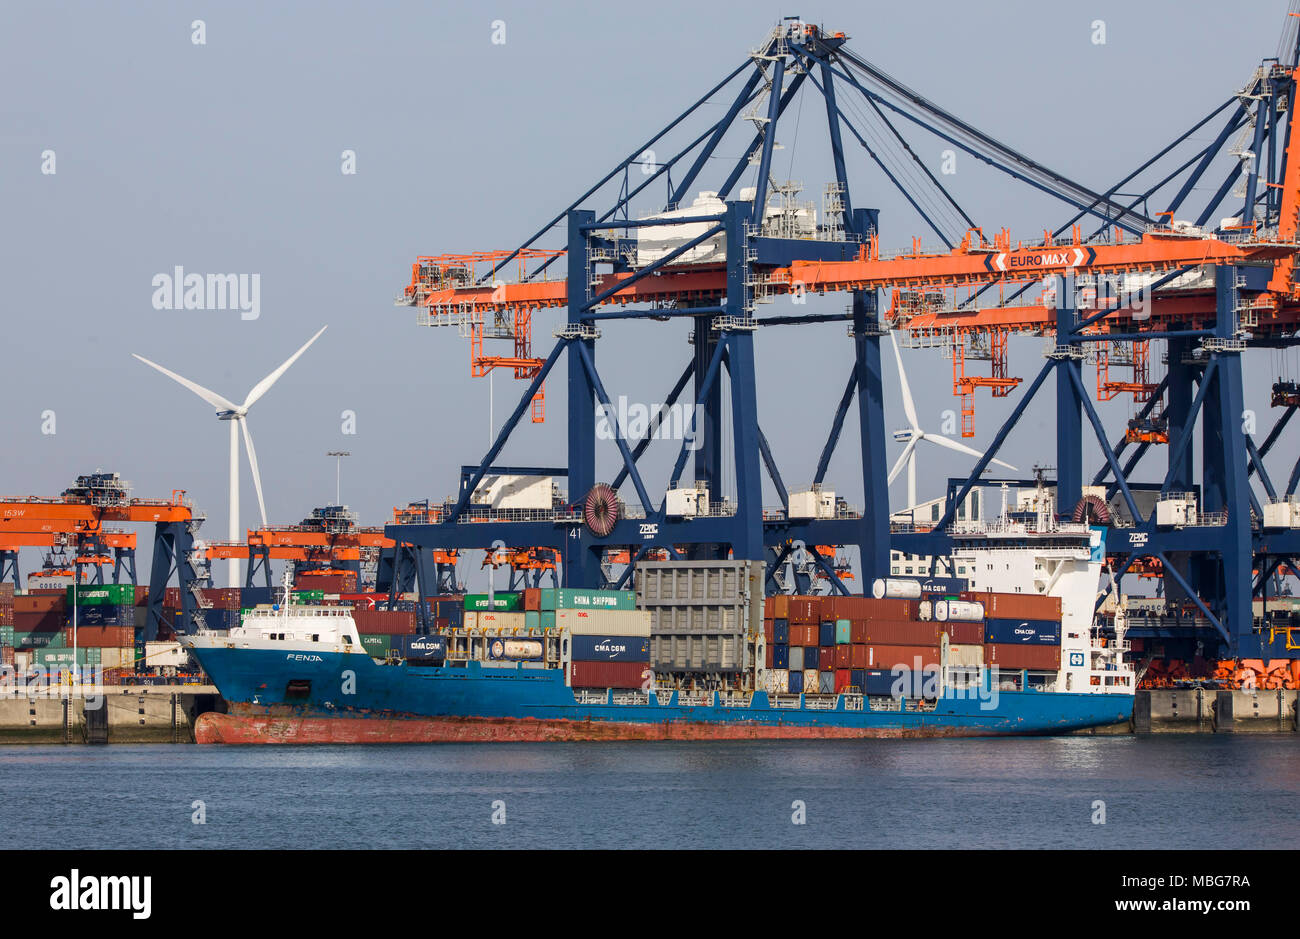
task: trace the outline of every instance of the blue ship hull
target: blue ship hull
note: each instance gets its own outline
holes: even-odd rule
[[[208,743],[322,743],[638,739],[715,739],[967,736],[1053,734],[1128,721],[1132,714],[1133,695],[1002,691],[980,697],[942,697],[928,704],[906,699],[866,699],[846,695],[818,700],[794,696],[770,697],[762,690],[735,702],[717,694],[691,704],[676,691],[649,695],[648,703],[620,703],[617,691],[580,703],[559,669],[483,667],[479,662],[437,667],[381,664],[364,654],[300,652],[206,647],[193,651],[228,703],[229,714],[203,714],[196,724],[196,740]]]

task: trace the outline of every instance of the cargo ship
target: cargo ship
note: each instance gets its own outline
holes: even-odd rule
[[[201,714],[194,731],[199,743],[397,743],[495,741],[693,740],[1047,735],[1124,722],[1131,718],[1135,676],[1124,660],[1123,634],[1103,639],[1092,625],[1104,550],[1104,530],[1057,520],[1047,512],[1018,517],[1005,511],[994,524],[959,528],[950,565],[966,577],[879,579],[871,597],[763,596],[763,564],[665,561],[638,570],[639,592],[553,589],[466,598],[464,622],[434,635],[395,637],[382,656],[373,653],[348,608],[276,604],[250,611],[237,629],[199,633],[184,640],[227,702],[228,712]],[[731,610],[727,634],[711,634],[698,622],[713,615],[699,604],[717,573],[734,587],[718,600]],[[674,582],[695,584],[681,591],[691,602],[673,596]]]

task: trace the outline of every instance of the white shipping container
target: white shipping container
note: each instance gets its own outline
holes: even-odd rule
[[[484,630],[494,630],[522,628],[525,626],[525,612],[500,612],[478,611],[466,615],[474,617],[474,622],[468,625]]]
[[[953,666],[961,666],[966,667],[983,665],[984,646],[976,644],[963,645],[959,643],[948,646],[948,665]]]
[[[575,635],[597,635],[647,637],[651,636],[651,613],[645,610],[586,610],[568,609],[556,611],[556,626]],[[517,614],[522,620],[523,614]]]
[[[552,508],[553,500],[554,477],[548,476],[504,475],[486,475],[476,489],[471,500],[471,504],[499,510],[512,509],[526,509],[543,510]]]
[[[189,659],[188,652],[177,642],[161,641],[157,642],[145,642],[145,666],[150,667],[176,666],[177,667],[186,665]],[[126,650],[133,653],[134,649]]]
[[[100,649],[101,663],[104,668],[133,668],[135,663],[135,651],[133,647],[105,647]]]
[[[789,682],[789,674],[787,670],[767,669],[762,674],[761,686],[766,692],[782,694],[788,692]]]

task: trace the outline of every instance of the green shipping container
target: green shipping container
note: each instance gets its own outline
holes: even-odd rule
[[[835,624],[835,641],[837,645],[846,644],[851,644],[851,624],[849,620],[845,619],[838,619]]]
[[[65,600],[70,606],[74,601],[73,595],[76,590],[76,604],[85,606],[100,605],[135,606],[135,586],[128,584],[108,584],[104,585],[83,585],[76,587],[70,585],[66,589]]]
[[[556,610],[542,610],[540,613],[540,624],[543,628],[552,629],[556,626]]]
[[[62,630],[55,632],[30,632],[14,631],[12,645],[19,649],[42,649],[46,648],[61,649],[66,647],[64,634]]]
[[[385,658],[391,650],[391,637],[383,634],[363,634],[360,636],[362,647],[373,657]]]
[[[503,612],[510,612],[522,610],[522,595],[518,593],[497,592],[493,594],[491,606],[487,594],[466,594],[464,600],[464,610],[478,612],[482,611]]]
[[[538,611],[525,611],[525,627],[540,627],[542,614]]]
[[[585,590],[569,588],[542,588],[541,593],[541,607],[545,612],[560,609],[636,610],[636,595],[634,591],[598,590]]]
[[[35,664],[47,667],[54,666],[68,666],[74,663],[74,654],[72,649],[47,649],[37,649],[33,654],[33,660]],[[102,660],[100,648],[90,648],[77,648],[75,655],[75,662],[79,665],[99,665]]]

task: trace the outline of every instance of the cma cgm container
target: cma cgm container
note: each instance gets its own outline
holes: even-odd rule
[[[576,688],[605,689],[640,689],[649,680],[653,678],[653,673],[644,662],[592,662],[574,661],[569,664],[570,686]]]
[[[1061,622],[1052,620],[1018,619],[988,619],[984,625],[985,642],[999,644],[1048,645],[1059,645],[1061,638]]]
[[[640,637],[577,635],[573,635],[570,640],[572,661],[593,661],[648,662],[650,657],[650,639]]]
[[[441,636],[422,636],[402,635],[398,647],[403,657],[409,662],[415,663],[440,664],[446,659],[447,646],[446,639]]]

